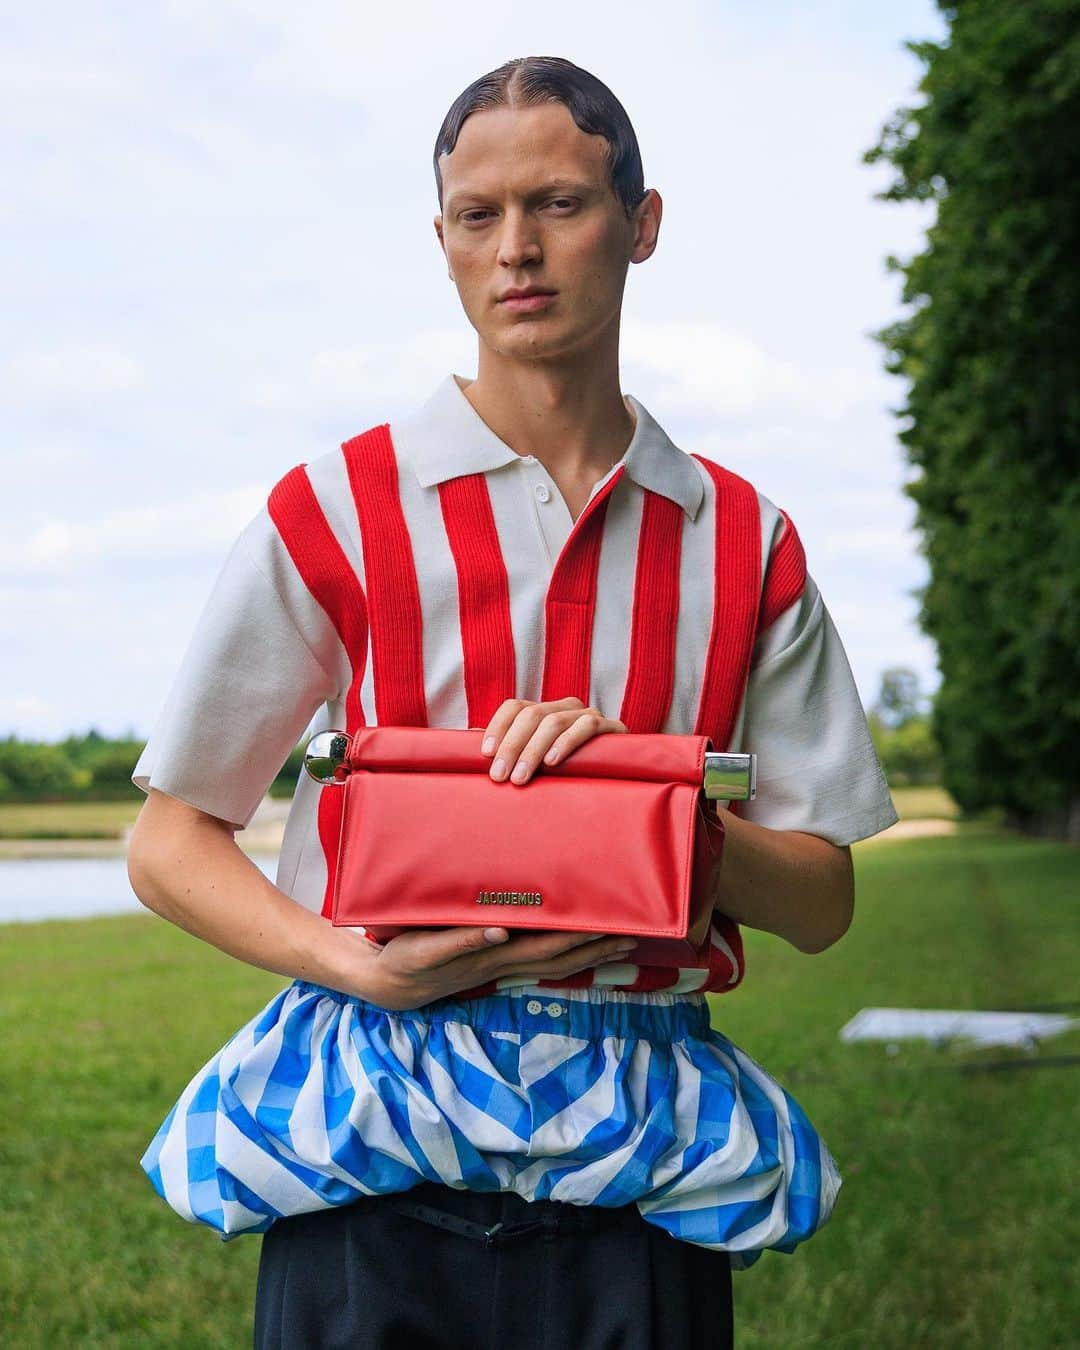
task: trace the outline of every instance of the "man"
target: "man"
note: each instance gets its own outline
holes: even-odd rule
[[[525,58],[480,78],[451,107],[436,143],[437,237],[478,343],[478,378],[447,377],[422,407],[286,474],[233,548],[133,779],[150,794],[132,836],[128,873],[143,903],[223,950],[294,981],[191,1081],[142,1161],[157,1189],[181,1213],[224,1232],[264,1231],[256,1307],[256,1344],[678,1346],[731,1344],[730,1269],[748,1267],[766,1246],[789,1252],[827,1219],[840,1183],[833,1161],[794,1100],[709,1024],[704,991],[730,991],[743,977],[739,923],[769,930],[810,954],[840,939],[853,916],[850,844],[896,820],[845,657],[787,514],[717,463],[678,450],[640,402],[619,392],[617,340],[627,268],[655,251],[663,203],[643,186],[635,137],[621,105],[596,77],[558,58]],[[599,733],[707,731],[718,747],[754,749],[762,767],[757,801],[719,811],[726,833],[709,954],[681,971],[626,965],[627,942],[581,934],[513,934],[500,927],[407,933],[381,946],[326,922],[335,819],[311,781],[299,782],[274,887],[234,842],[319,705],[330,724],[482,725],[493,778],[513,790]],[[753,590],[752,627],[737,644],[730,603]],[[348,1082],[346,1137],[330,1129]]]

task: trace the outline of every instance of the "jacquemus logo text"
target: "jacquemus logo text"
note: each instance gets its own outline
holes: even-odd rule
[[[541,892],[511,891],[485,891],[478,892],[475,903],[497,905],[505,904],[516,905],[539,905],[543,903]]]

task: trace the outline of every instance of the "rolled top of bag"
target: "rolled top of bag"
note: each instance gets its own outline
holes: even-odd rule
[[[707,735],[621,732],[609,732],[596,735],[556,765],[540,764],[535,773],[560,776],[685,783],[701,786],[707,799],[752,800],[756,793],[756,755],[715,751]],[[359,729],[351,735],[341,730],[325,730],[310,738],[303,761],[308,774],[322,784],[341,783],[351,772],[486,773],[490,761],[481,751],[483,729],[377,725]]]
[[[637,781],[680,782],[699,786],[703,783],[705,755],[711,744],[708,736],[609,732],[597,734],[555,765],[540,764],[535,772],[552,776],[624,779]],[[487,772],[491,758],[481,753],[483,729],[424,728],[377,725],[360,729],[352,735],[344,762],[346,771],[442,773],[466,773]]]

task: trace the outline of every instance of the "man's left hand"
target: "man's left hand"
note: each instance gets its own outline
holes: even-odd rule
[[[493,716],[484,733],[483,752],[494,757],[489,776],[495,781],[509,780],[517,784],[525,783],[541,763],[552,764],[560,761],[581,744],[602,732],[627,732],[628,728],[622,721],[606,717],[595,708],[584,704],[576,696],[558,700],[533,702],[517,699],[505,700]]]

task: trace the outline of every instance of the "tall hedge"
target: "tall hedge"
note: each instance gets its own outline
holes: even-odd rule
[[[897,175],[879,199],[936,203],[924,251],[904,262],[891,255],[885,265],[902,274],[905,317],[874,334],[886,350],[885,367],[908,381],[899,436],[915,475],[908,484],[930,579],[920,592],[919,624],[937,645],[942,681],[933,706],[933,730],[943,752],[944,784],[964,809],[1001,805],[1017,828],[1080,839],[1080,309],[1080,0],[971,0],[938,6],[949,25],[945,40],[904,43],[923,63],[920,105],[897,109],[863,159],[890,163]]]

